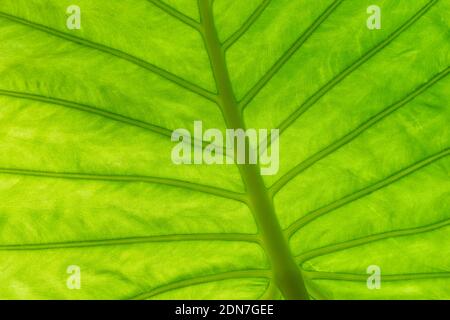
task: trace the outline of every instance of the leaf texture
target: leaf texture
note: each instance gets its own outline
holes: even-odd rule
[[[0,0],[0,299],[450,299],[450,142],[449,67],[450,55],[449,2],[444,0],[377,0],[382,10],[382,29],[366,29],[368,0],[76,0],[81,10],[82,30],[66,29],[66,9],[73,0]],[[174,165],[171,160],[171,132],[178,128],[192,129],[194,120],[202,120],[205,128],[280,128],[280,171],[274,176],[261,176],[256,165]],[[366,269],[372,264],[382,268],[381,289],[368,290]],[[81,290],[70,290],[66,283],[69,265],[80,266]]]

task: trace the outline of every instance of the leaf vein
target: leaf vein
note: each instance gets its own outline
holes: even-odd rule
[[[263,0],[257,8],[248,18],[241,27],[237,30],[227,39],[223,42],[222,46],[225,51],[228,49],[242,37],[245,33],[254,23],[261,15],[271,2],[271,0]]]
[[[151,3],[160,9],[174,18],[193,28],[198,31],[200,30],[200,25],[197,21],[175,9],[169,5],[165,3],[160,0],[146,0]]]
[[[450,155],[450,147],[442,151],[416,163],[367,187],[363,188],[356,192],[348,195],[321,208],[315,210],[307,214],[290,225],[285,231],[289,238],[297,231],[312,221],[324,215],[348,204],[362,198],[391,184],[445,157]]]
[[[93,42],[89,40],[74,36],[68,34],[41,24],[36,23],[31,21],[2,12],[0,12],[0,16],[11,21],[21,24],[65,40],[75,43],[84,47],[97,50],[127,61],[139,67],[141,67],[187,90],[205,98],[213,102],[217,103],[217,98],[216,94],[209,91],[178,76],[139,58],[114,48],[108,46]]]
[[[237,201],[247,204],[247,197],[243,194],[224,189],[214,187],[176,179],[146,176],[122,175],[105,175],[85,173],[52,172],[46,171],[41,171],[22,169],[0,168],[0,174],[5,174],[31,176],[62,179],[87,180],[92,180],[118,182],[138,182],[160,184],[180,188],[212,195]]]
[[[149,123],[119,114],[104,110],[95,107],[80,103],[57,98],[49,97],[30,93],[13,91],[5,90],[0,89],[0,95],[25,99],[57,105],[59,105],[100,116],[116,121],[148,130],[153,132],[164,136],[171,137],[172,131],[166,128],[162,127]]]
[[[393,41],[418,20],[435,4],[439,1],[437,0],[431,0],[421,9],[400,27],[385,39],[366,53],[336,76],[324,86],[311,96],[296,110],[279,125],[280,133],[284,132],[291,125],[305,112],[337,85],[342,82],[345,78],[374,56]]]
[[[342,2],[344,0],[336,0],[323,12],[293,44],[277,61],[266,73],[250,90],[239,103],[239,107],[243,109],[253,100],[260,91],[275,75],[289,60],[298,50],[314,33],[319,27],[335,10]]]
[[[142,244],[154,242],[171,242],[194,241],[227,241],[246,242],[259,243],[257,236],[252,234],[238,234],[224,233],[222,234],[206,233],[204,234],[178,234],[160,235],[111,239],[89,240],[71,241],[48,243],[22,244],[16,244],[0,245],[0,251],[24,251],[47,250],[57,249],[80,248],[91,247],[114,246]]]
[[[297,256],[300,265],[307,261],[321,256],[330,254],[364,245],[383,240],[391,238],[400,237],[435,231],[435,230],[446,227],[450,225],[450,218],[442,221],[425,226],[404,229],[400,229],[367,236],[323,247],[316,249],[310,251]]]
[[[156,288],[148,292],[140,294],[131,298],[131,299],[136,300],[143,300],[148,299],[152,297],[166,292],[183,288],[191,286],[213,282],[221,281],[225,280],[247,278],[270,278],[272,273],[268,270],[243,270],[241,271],[233,271],[210,275],[204,276],[200,276],[193,278],[183,280],[179,280],[175,282],[165,285]]]
[[[448,75],[450,68],[449,67],[435,75],[425,83],[421,85],[411,92],[401,100],[393,104],[372,117],[352,131],[307,159],[298,164],[274,183],[270,189],[273,195],[280,191],[284,186],[301,173],[307,169],[345,145],[349,143],[376,124],[383,120],[397,110],[413,100]]]
[[[327,272],[307,271],[303,271],[308,280],[320,280],[353,281],[362,281],[366,282],[368,275],[366,274],[359,274],[341,273]],[[401,281],[418,280],[425,279],[423,280],[446,278],[450,277],[450,272],[437,272],[435,273],[421,273],[399,274],[393,274],[383,275],[383,281]]]

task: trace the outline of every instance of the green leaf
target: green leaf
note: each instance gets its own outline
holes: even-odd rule
[[[278,299],[425,299],[450,299],[450,137],[449,70],[450,53],[449,2],[442,0],[333,0],[205,0],[44,0],[0,0],[0,299]],[[171,132],[178,128],[192,129],[194,120],[202,120],[205,128],[280,128],[280,169],[276,175],[262,177],[256,165],[174,165],[171,160]],[[375,2],[382,10],[381,30],[366,28],[367,8]],[[81,8],[81,30],[66,28],[67,8],[75,2]],[[381,288],[370,290],[367,284],[369,265],[381,269]],[[70,266],[79,267],[81,288],[67,286],[73,276]]]

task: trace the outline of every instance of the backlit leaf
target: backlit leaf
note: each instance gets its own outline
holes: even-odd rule
[[[214,0],[0,0],[0,298],[5,299],[394,299],[450,299],[450,142],[449,65],[450,57],[449,0]],[[280,128],[280,168],[276,175],[261,176],[256,165],[175,165],[171,160],[171,132],[178,128],[192,129],[194,121],[201,120],[205,128]],[[382,10],[381,30],[366,28],[367,8],[375,2]],[[75,3],[81,9],[81,30],[66,28],[67,8]],[[381,288],[369,289],[367,267],[378,266],[381,271]],[[80,267],[80,288],[70,288],[71,266]]]

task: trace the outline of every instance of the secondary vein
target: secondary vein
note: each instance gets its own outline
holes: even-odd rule
[[[257,8],[248,18],[241,27],[237,30],[228,38],[223,42],[222,46],[224,50],[225,51],[231,47],[234,43],[238,41],[255,22],[261,15],[265,10],[271,2],[271,0],[263,0]]]
[[[344,0],[335,0],[312,24],[293,44],[277,61],[265,74],[249,91],[239,103],[239,107],[243,109],[253,100],[260,91],[291,58],[314,33],[319,27],[336,9],[342,2]]]
[[[9,244],[0,245],[0,251],[26,251],[45,250],[92,247],[119,246],[141,244],[156,242],[172,242],[195,241],[226,241],[247,242],[260,243],[256,235],[250,234],[212,233],[198,234],[192,233],[194,234],[174,234],[136,237],[110,239],[88,240],[69,241],[48,243],[20,244]]]
[[[2,12],[0,12],[0,16],[11,21],[21,24],[57,37],[77,44],[89,48],[97,50],[127,61],[134,64],[162,77],[163,78],[185,89],[216,103],[216,94],[209,91],[178,76],[139,58],[114,48],[110,47],[68,34],[52,28],[18,17]]]
[[[360,281],[366,282],[368,275],[366,274],[359,274],[341,273],[327,272],[303,271],[303,274],[310,280],[321,280]],[[405,281],[425,279],[450,278],[450,273],[446,272],[441,272],[439,273],[422,273],[400,274],[391,274],[383,275],[383,281]]]
[[[280,178],[271,186],[270,191],[274,195],[281,190],[284,186],[301,173],[318,162],[352,141],[372,127],[376,124],[385,119],[394,112],[407,104],[441,80],[447,76],[450,70],[450,68],[447,68],[435,75],[425,83],[421,85],[404,97],[404,98],[388,107],[376,114],[353,130],[315,154],[295,166]]]
[[[72,101],[29,93],[23,92],[4,90],[0,90],[0,95],[24,99],[62,106],[93,114],[126,124],[148,130],[155,133],[171,138],[172,130],[153,124],[115,113],[85,104]]]
[[[160,184],[184,189],[209,194],[220,197],[245,203],[247,203],[247,197],[243,194],[223,189],[191,182],[167,178],[147,176],[119,175],[106,175],[86,173],[55,172],[24,169],[8,168],[0,168],[0,174],[5,174],[31,176],[64,179],[92,180],[118,182],[138,182]]]
[[[307,224],[324,215],[348,204],[385,187],[419,170],[449,155],[450,155],[450,148],[447,148],[418,162],[391,175],[373,184],[358,191],[348,195],[321,208],[315,210],[307,214],[290,225],[285,231],[289,238],[296,232]]]
[[[333,88],[362,65],[374,56],[398,37],[418,20],[434,5],[439,1],[437,0],[431,0],[400,27],[384,40],[367,52],[352,64],[346,68],[340,73],[337,75],[324,86],[306,100],[301,106],[290,115],[279,125],[280,133],[284,132],[288,127],[292,124],[305,112],[324,96]]]
[[[180,289],[186,287],[193,286],[206,283],[222,281],[231,279],[250,278],[270,278],[272,273],[268,270],[244,270],[240,271],[233,271],[210,275],[194,277],[194,278],[180,280],[153,289],[148,292],[142,293],[129,299],[138,300],[143,300],[148,299],[152,297],[169,291]]]
[[[200,25],[198,22],[177,10],[165,3],[160,0],[146,0],[156,6],[174,18],[182,22],[198,31],[199,31],[200,27]]]
[[[392,238],[398,237],[402,237],[412,235],[416,235],[422,233],[430,232],[446,227],[450,225],[450,219],[447,219],[440,222],[435,223],[424,226],[404,229],[400,229],[377,234],[375,234],[335,244],[323,247],[309,251],[297,256],[297,260],[300,265],[307,261],[321,256],[330,254],[349,249],[368,244]]]

